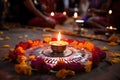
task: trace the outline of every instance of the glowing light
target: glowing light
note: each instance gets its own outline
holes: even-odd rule
[[[110,25],[110,29],[113,29],[112,25],[111,27]]]
[[[78,13],[76,11],[74,14],[74,18],[77,18],[78,17]]]
[[[58,36],[57,40],[58,39],[59,42],[61,39],[61,33],[59,31]]]
[[[79,23],[83,23],[85,21],[83,20],[76,20],[75,22]]]
[[[51,12],[51,16],[54,16],[55,15],[54,12]]]
[[[37,6],[38,3],[37,0],[34,0],[34,2]]]
[[[65,10],[63,13],[63,15],[66,15],[67,14]]]
[[[108,27],[106,27],[106,29],[111,30],[116,30],[118,29],[112,26]]]
[[[107,13],[112,14],[112,10],[108,10],[110,11]]]

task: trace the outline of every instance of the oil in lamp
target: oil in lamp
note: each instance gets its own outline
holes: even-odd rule
[[[64,41],[61,40],[61,33],[59,31],[58,36],[57,40],[58,39],[57,41],[52,41],[49,43],[54,54],[55,53],[63,53],[65,50],[68,44],[68,42]]]

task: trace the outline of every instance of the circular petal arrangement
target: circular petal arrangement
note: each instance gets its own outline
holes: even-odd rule
[[[58,57],[59,53],[53,53],[53,52],[50,45],[49,44],[50,41],[55,41],[58,39],[54,38],[45,38],[43,41],[38,39],[39,40],[29,40],[25,42],[21,42],[18,44],[16,46],[14,50],[9,52],[9,58],[13,61],[17,62],[18,64],[15,65],[15,69],[17,73],[21,73],[27,75],[31,75],[33,69],[41,73],[45,73],[51,71],[49,70],[53,70],[58,71],[62,69],[71,70],[77,72],[85,70],[86,72],[90,72],[92,68],[98,66],[98,65],[106,56],[105,52],[104,52],[100,49],[90,42],[86,41],[81,41],[69,39],[64,39],[62,40],[68,42],[68,45],[66,49],[63,53],[63,54],[59,56]]]

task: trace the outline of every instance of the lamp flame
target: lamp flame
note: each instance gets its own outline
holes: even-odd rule
[[[61,33],[59,31],[58,36],[58,41],[62,40],[61,39]]]
[[[54,12],[51,12],[51,16],[54,16],[55,15]]]
[[[111,27],[110,25],[110,29],[113,29],[112,25]]]
[[[112,10],[108,10],[110,11],[107,13],[112,14]]]
[[[78,17],[78,13],[76,11],[74,14],[74,18],[77,18]]]
[[[65,10],[63,13],[63,15],[66,15],[67,14]]]

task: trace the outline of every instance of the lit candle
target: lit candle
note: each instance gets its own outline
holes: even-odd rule
[[[49,43],[51,46],[51,50],[52,48],[53,52],[61,53],[65,50],[67,45],[68,45],[68,42],[64,41],[61,40],[61,33],[59,31],[57,41],[52,41]]]
[[[65,10],[63,13],[63,15],[66,15],[67,14]]]
[[[51,12],[51,16],[54,16],[55,15],[54,12]]]
[[[110,11],[107,13],[112,14],[112,10],[108,10]]]
[[[112,26],[108,27],[106,27],[106,29],[111,30],[116,30],[118,29]]]
[[[74,14],[74,18],[77,18],[78,17],[78,13],[76,11]]]
[[[77,23],[77,24],[79,28],[83,27],[84,23],[84,20],[78,20],[80,19],[74,21]]]

